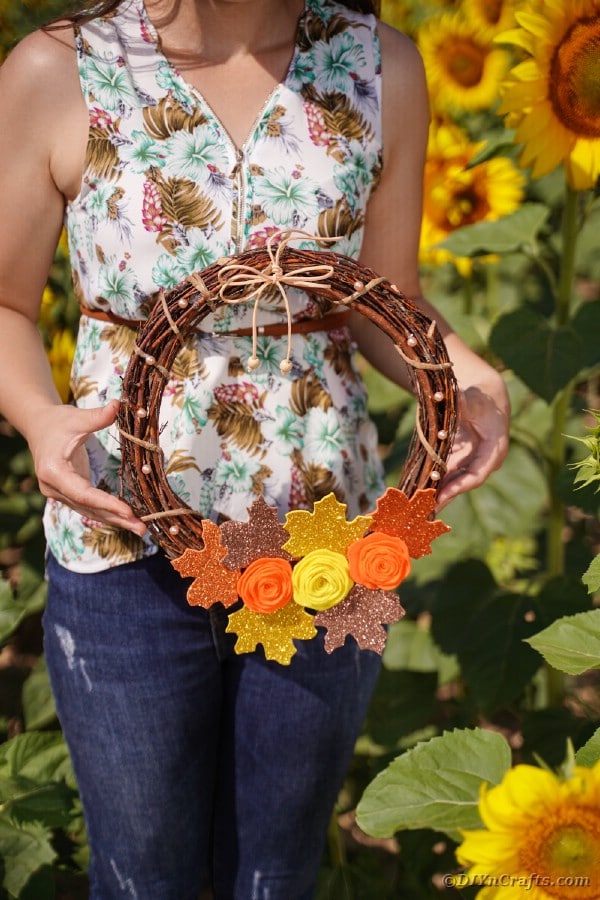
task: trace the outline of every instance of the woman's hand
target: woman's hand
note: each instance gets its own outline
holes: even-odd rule
[[[481,485],[491,473],[500,467],[508,451],[510,408],[507,392],[502,377],[498,375],[485,383],[471,385],[460,391],[458,401],[458,428],[452,451],[448,459],[448,470],[442,481],[437,500],[437,510],[441,509],[458,495]]]
[[[71,406],[52,406],[36,418],[35,428],[28,430],[29,443],[41,492],[47,497],[61,501],[85,517],[109,526],[125,529],[142,536],[147,530],[145,525],[122,500],[91,485],[89,463],[85,442],[91,434],[107,427],[115,421],[119,406],[118,401],[112,401],[105,406],[91,409],[81,409]]]

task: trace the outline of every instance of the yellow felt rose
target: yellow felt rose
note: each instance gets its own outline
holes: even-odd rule
[[[317,610],[322,611],[334,606],[343,600],[351,589],[354,583],[350,577],[348,562],[344,555],[335,551],[324,549],[319,549],[310,552],[294,566],[292,577],[295,601],[302,606]]]

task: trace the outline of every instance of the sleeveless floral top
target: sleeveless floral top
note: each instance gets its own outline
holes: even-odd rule
[[[244,145],[237,148],[210,106],[162,54],[158,37],[141,0],[125,0],[115,13],[77,27],[76,40],[81,87],[89,109],[89,136],[84,178],[79,196],[67,207],[66,220],[75,289],[82,306],[133,319],[145,319],[161,288],[167,290],[220,257],[263,245],[275,231],[293,227],[315,236],[340,236],[334,250],[358,258],[367,204],[381,171],[381,75],[376,20],[330,0],[308,0],[298,23],[293,56],[285,79],[272,91]],[[163,396],[161,422],[166,475],[177,494],[206,518],[243,520],[258,494],[283,514],[291,508],[307,508],[331,491],[348,506],[349,517],[372,510],[384,487],[375,429],[367,414],[364,386],[353,360],[354,348],[347,328],[292,335],[292,373],[283,376],[278,367],[286,352],[286,338],[261,336],[258,340],[259,369],[249,374],[246,367],[253,343],[250,337],[199,335],[190,339],[177,358]],[[57,501],[48,501],[44,518],[48,546],[61,564],[78,572],[94,572],[157,552],[152,541],[90,521]],[[120,397],[122,380],[136,337],[135,328],[82,316],[72,373],[74,403],[91,408]],[[119,493],[119,435],[113,426],[91,437],[87,445],[94,484],[108,492]],[[202,327],[208,331],[228,333],[251,324],[251,306],[223,306]],[[314,318],[327,312],[324,302],[296,289],[287,292],[293,319]],[[259,323],[285,321],[281,298],[263,302]],[[309,237],[293,246],[316,251],[320,246]]]

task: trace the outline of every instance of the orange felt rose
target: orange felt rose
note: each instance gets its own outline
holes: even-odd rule
[[[283,607],[291,600],[293,592],[292,583],[292,567],[287,560],[280,558],[268,558],[264,557],[253,561],[238,578],[237,587],[238,593],[247,607],[255,613],[271,613]]]
[[[371,590],[393,590],[407,577],[411,569],[410,557],[406,543],[401,538],[380,532],[375,532],[350,544],[347,549],[350,575],[355,582],[362,585]]]

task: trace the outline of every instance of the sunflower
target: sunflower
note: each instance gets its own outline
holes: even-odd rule
[[[462,274],[469,274],[471,263],[469,259],[453,257],[448,250],[436,246],[458,228],[481,221],[493,221],[516,210],[522,200],[525,182],[523,175],[509,158],[501,157],[493,158],[468,168],[483,144],[471,142],[467,134],[456,125],[445,122],[432,124],[428,146],[424,182],[424,205],[420,252],[421,263],[440,264],[452,260]]]
[[[57,331],[53,334],[51,346],[47,349],[47,356],[50,364],[55,385],[64,403],[68,402],[70,394],[70,375],[75,349],[75,338],[71,331],[66,329]]]
[[[511,71],[509,79],[502,89],[502,101],[499,112],[508,116],[509,123],[517,127],[516,141],[524,145],[520,161],[523,166],[532,166],[532,178],[540,177],[554,170],[560,163],[564,163],[568,182],[574,190],[593,188],[600,174],[600,0],[547,0],[541,5],[538,0],[528,0],[516,15],[519,27],[499,36],[496,40],[517,45],[527,56]]]
[[[460,8],[464,18],[491,35],[504,31],[515,24],[514,13],[515,0],[462,0]]]
[[[465,876],[471,884],[484,885],[477,895],[478,900],[520,900],[525,896],[530,900],[596,900],[600,897],[600,761],[592,768],[575,767],[571,777],[563,781],[551,772],[527,765],[518,765],[509,770],[500,784],[488,790],[482,789],[479,807],[485,829],[463,832],[463,841],[456,851],[458,862],[469,867]]]
[[[458,13],[446,13],[429,18],[418,32],[418,44],[423,57],[433,105],[441,109],[472,110],[488,109],[497,99],[499,86],[508,69],[509,61],[508,53],[494,45],[486,32],[476,27]]]

